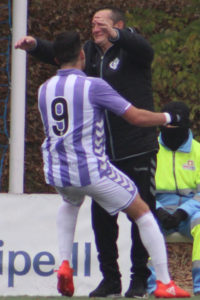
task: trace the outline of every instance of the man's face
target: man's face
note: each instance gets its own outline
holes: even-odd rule
[[[92,21],[92,35],[95,43],[101,47],[105,47],[108,43],[109,44],[108,36],[107,32],[103,31],[99,24],[98,20],[100,19],[104,19],[104,21],[112,26],[115,24],[111,18],[111,11],[106,9],[104,10],[98,11],[98,12],[94,14]]]

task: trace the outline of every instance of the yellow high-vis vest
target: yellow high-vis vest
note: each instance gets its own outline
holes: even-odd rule
[[[200,143],[193,139],[192,141],[191,152],[187,153],[178,151],[174,152],[166,148],[160,144],[160,148],[157,155],[157,166],[155,179],[156,181],[156,193],[177,193],[181,195],[187,195],[191,192],[195,193],[200,192]]]

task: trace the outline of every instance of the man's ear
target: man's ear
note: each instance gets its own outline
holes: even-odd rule
[[[81,61],[82,60],[86,59],[85,58],[85,53],[83,49],[81,49],[80,54]]]
[[[116,23],[114,25],[115,28],[122,29],[124,28],[124,22],[121,20]]]
[[[59,66],[60,64],[57,58],[55,56],[54,59],[55,63]]]

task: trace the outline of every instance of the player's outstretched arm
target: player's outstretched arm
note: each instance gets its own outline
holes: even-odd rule
[[[165,112],[161,113],[152,112],[147,110],[141,109],[139,109],[131,105],[122,116],[125,120],[134,125],[143,127],[158,126],[169,124],[180,126],[182,126],[183,121],[180,115],[170,113],[170,114]]]
[[[32,50],[36,47],[37,43],[36,39],[34,37],[30,36],[24,36],[15,43],[15,49],[19,49],[27,51],[31,51]]]

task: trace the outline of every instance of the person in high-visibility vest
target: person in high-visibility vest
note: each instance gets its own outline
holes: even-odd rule
[[[161,127],[161,131],[159,137],[159,151],[157,155],[156,186],[156,212],[159,223],[165,235],[171,234],[173,232],[178,232],[187,237],[193,239],[192,266],[193,289],[194,295],[200,295],[200,143],[194,139],[190,128],[189,109],[185,103],[181,102],[173,102],[166,105],[163,109],[168,112],[173,111],[182,111],[188,121],[184,128],[171,126]],[[151,267],[152,274],[149,278],[148,283],[148,292],[152,293],[155,287],[155,273]]]

